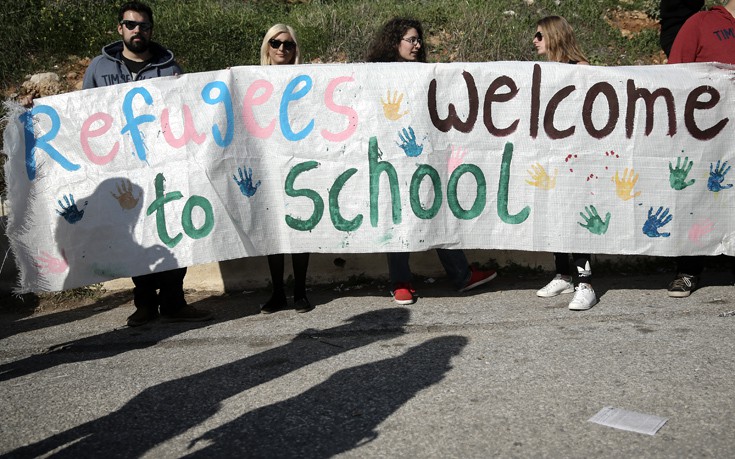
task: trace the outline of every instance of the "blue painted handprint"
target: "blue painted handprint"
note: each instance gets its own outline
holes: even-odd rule
[[[246,172],[243,168],[238,168],[238,172],[240,177],[239,181],[235,175],[233,175],[233,178],[238,185],[242,194],[247,197],[252,197],[256,192],[258,187],[261,183],[260,179],[254,186],[252,179],[252,168],[248,168]]]
[[[714,192],[718,192],[722,190],[732,188],[734,184],[729,184],[723,185],[724,179],[725,181],[725,176],[731,168],[726,160],[720,167],[720,161],[718,160],[717,164],[713,169],[713,165],[714,164],[710,163],[710,176],[708,180],[707,186],[710,191]]]
[[[653,214],[653,207],[651,207],[648,212],[648,219],[644,224],[642,230],[648,237],[669,237],[671,233],[659,233],[659,229],[669,223],[672,219],[673,215],[669,213],[669,208],[663,209],[663,207],[659,207],[655,214]]]
[[[416,136],[412,127],[409,126],[408,131],[404,128],[401,133],[399,131],[399,137],[402,143],[395,142],[397,145],[404,150],[405,154],[409,157],[416,157],[420,155],[423,150],[423,146],[417,144],[416,140]]]
[[[80,210],[78,209],[72,194],[64,195],[65,206],[59,199],[57,202],[61,209],[61,211],[57,209],[57,213],[63,217],[69,223],[73,224],[79,221],[83,218],[84,213],[84,209]],[[85,208],[88,203],[86,200],[84,204]]]

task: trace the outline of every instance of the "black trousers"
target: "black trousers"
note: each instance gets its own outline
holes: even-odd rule
[[[590,262],[591,254],[572,253],[571,255],[577,270],[576,271],[578,282],[587,283],[591,284],[592,280],[592,272],[586,270],[586,265]],[[569,262],[569,258],[570,254],[566,253],[554,253],[556,273],[566,276],[572,276],[571,266]]]
[[[133,291],[134,297],[134,303],[137,308],[146,308],[157,309],[160,305],[160,312],[163,314],[171,313],[185,306],[186,302],[184,296],[183,281],[188,269],[184,268],[177,269],[132,277],[132,280],[135,286]]]
[[[681,256],[676,258],[677,266],[677,273],[687,274],[694,276],[700,276],[703,272],[706,260],[712,258],[707,256]],[[730,261],[731,269],[735,276],[735,257],[729,256],[722,256]]]
[[[306,296],[306,287],[305,283],[309,260],[310,253],[297,253],[292,255],[292,260],[294,276],[294,299],[298,300]],[[284,286],[285,254],[272,254],[267,257],[270,272],[273,286],[273,290],[274,296],[280,296],[285,295]]]

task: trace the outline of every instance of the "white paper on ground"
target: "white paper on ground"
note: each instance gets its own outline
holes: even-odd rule
[[[587,421],[602,425],[619,429],[650,435],[655,435],[658,430],[667,422],[668,418],[663,418],[658,416],[620,409],[608,406],[604,408]]]

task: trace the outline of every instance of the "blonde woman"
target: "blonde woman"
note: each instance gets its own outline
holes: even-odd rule
[[[276,24],[269,29],[265,35],[261,47],[261,65],[292,65],[301,63],[301,55],[295,31],[290,26],[283,24]],[[269,314],[285,309],[288,305],[283,280],[285,260],[285,254],[276,254],[267,256],[273,287],[273,292],[271,297],[261,309],[261,313]],[[294,274],[294,288],[293,297],[295,310],[300,313],[308,312],[314,309],[306,296],[306,276],[309,260],[309,253],[292,254],[292,262]]]
[[[554,253],[556,275],[549,283],[537,292],[538,297],[553,297],[561,294],[576,293],[568,306],[570,310],[587,310],[594,306],[598,301],[592,286],[592,274],[590,262],[590,254],[575,253],[571,255],[576,267],[578,284],[575,289],[569,259],[571,254],[565,253]],[[581,50],[577,42],[572,28],[563,17],[555,16],[549,16],[537,21],[537,30],[533,38],[533,43],[539,55],[545,56],[549,61],[583,65],[589,65],[588,59]]]
[[[293,28],[284,24],[276,24],[269,29],[265,35],[261,46],[260,59],[262,65],[277,65],[298,64],[302,64],[300,50],[295,32]]]

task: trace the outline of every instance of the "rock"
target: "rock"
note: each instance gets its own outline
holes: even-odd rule
[[[55,73],[52,72],[33,74],[29,79],[22,84],[22,92],[33,97],[41,97],[58,94],[62,92],[62,89],[59,76]]]
[[[60,78],[57,73],[51,72],[47,72],[45,73],[41,73],[35,74],[31,76],[29,81],[34,84],[40,85],[43,84],[48,84],[51,82],[59,82]]]

